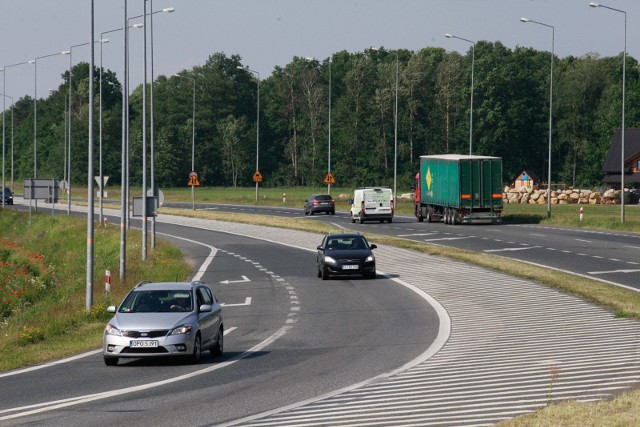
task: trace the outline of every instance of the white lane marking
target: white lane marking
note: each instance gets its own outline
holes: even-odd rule
[[[620,270],[600,271],[586,272],[589,274],[594,275],[605,274],[618,273],[622,273],[626,274],[631,273],[640,272],[640,269],[620,269]]]
[[[194,277],[190,280],[200,280],[209,267],[209,266],[218,252],[218,249],[212,246],[205,243],[199,242],[194,241],[196,240],[186,239],[183,237],[174,236],[170,234],[165,234],[167,236],[182,240],[204,246],[210,249],[209,255],[200,266],[200,267]],[[157,233],[159,234],[163,234],[165,233]]]
[[[221,284],[240,283],[250,282],[251,281],[247,276],[241,275],[242,279],[240,280],[225,280],[220,282]]]
[[[442,240],[454,240],[467,239],[470,237],[449,237],[447,238],[429,239],[424,239],[425,242],[430,242]]]
[[[622,247],[636,249],[640,249],[640,247],[636,246],[626,245]]]
[[[16,370],[0,374],[0,378],[2,378],[20,374],[30,372],[41,369],[53,366],[60,364],[69,362],[89,356],[102,352],[102,349],[98,349],[63,359],[52,362],[23,369]]]
[[[445,308],[434,298],[423,290],[400,279],[392,277],[378,270],[379,274],[413,291],[426,301],[436,312],[439,319],[439,323],[438,334],[429,347],[421,355],[402,366],[390,372],[381,374],[377,376],[349,386],[318,396],[282,407],[249,416],[238,420],[234,420],[217,426],[219,427],[227,427],[245,423],[283,412],[354,390],[376,382],[384,380],[417,366],[431,358],[440,351],[450,337],[451,331],[451,319]]]
[[[576,239],[578,238],[574,239],[575,240],[581,242],[592,243],[592,241],[583,239]]]
[[[130,393],[142,391],[162,386],[206,374],[210,372],[230,366],[243,359],[254,354],[271,344],[291,330],[291,326],[283,326],[272,335],[260,343],[237,356],[225,361],[194,372],[171,378],[150,383],[119,389],[54,401],[1,410],[0,414],[15,412],[14,414],[0,417],[0,421],[8,420],[54,410],[76,405],[123,395]]]
[[[530,233],[531,236],[543,237],[547,237],[547,235],[543,234],[534,233]]]
[[[231,304],[221,303],[221,305],[225,307],[240,306],[250,306],[252,301],[252,297],[246,297],[245,302],[243,303],[237,303]]]
[[[487,250],[483,250],[483,252],[488,253],[495,252],[514,251],[528,250],[529,249],[539,248],[541,246],[535,246],[531,247],[523,247],[507,248],[499,249]]]
[[[399,237],[403,237],[422,236],[429,236],[436,235],[439,233],[437,232],[433,232],[429,233],[421,233],[407,234],[403,234],[397,236]]]
[[[223,333],[223,336],[225,336],[232,332],[233,331],[239,328],[235,327],[231,327],[226,329],[225,329]]]

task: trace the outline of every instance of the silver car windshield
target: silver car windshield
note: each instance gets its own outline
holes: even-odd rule
[[[191,291],[173,290],[155,290],[151,291],[135,291],[130,293],[125,299],[119,308],[119,312],[124,313],[146,313],[169,312],[189,312],[193,310],[192,295]]]

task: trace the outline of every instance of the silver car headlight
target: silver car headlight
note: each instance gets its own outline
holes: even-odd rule
[[[109,322],[105,328],[105,333],[106,335],[123,336],[121,331],[117,328],[111,324]]]
[[[375,260],[374,256],[372,255],[368,256],[365,260],[365,262],[374,262]]]
[[[336,260],[329,256],[325,256],[324,258],[324,262],[327,263],[332,264],[336,264]]]
[[[192,325],[190,324],[184,324],[182,325],[177,327],[172,330],[170,334],[171,335],[189,334],[192,330]]]

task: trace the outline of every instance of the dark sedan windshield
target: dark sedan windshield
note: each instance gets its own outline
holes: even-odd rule
[[[328,238],[326,250],[353,250],[366,249],[369,247],[366,241],[363,237],[359,236],[345,237],[347,236],[340,236],[342,237]]]

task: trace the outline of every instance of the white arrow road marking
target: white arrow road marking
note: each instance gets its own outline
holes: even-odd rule
[[[601,271],[587,272],[588,274],[595,275],[603,274],[618,273],[625,273],[625,274],[629,273],[640,272],[640,269],[621,269],[621,270]]]
[[[247,276],[241,275],[242,279],[243,280],[235,280],[233,281],[227,280],[219,282],[222,284],[239,283],[250,282],[250,280]]]
[[[526,250],[535,248],[539,248],[541,246],[534,246],[530,247],[525,247],[507,248],[491,250],[485,250],[482,252],[492,252],[511,251],[515,251]]]
[[[252,297],[246,297],[245,301],[244,303],[240,303],[232,304],[221,303],[221,305],[225,307],[238,306],[247,306],[251,305],[252,299]]]

